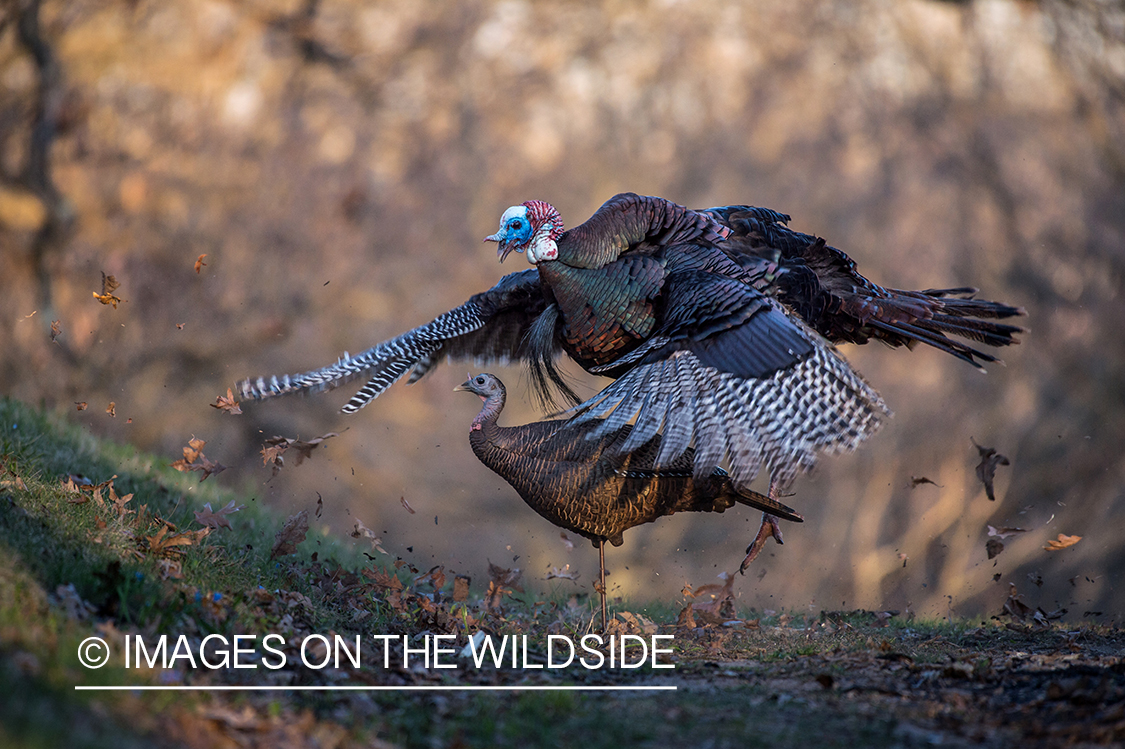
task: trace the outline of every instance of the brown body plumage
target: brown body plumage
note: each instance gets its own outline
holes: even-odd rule
[[[690,448],[670,464],[656,468],[662,438],[659,434],[627,453],[619,449],[626,443],[633,428],[627,424],[600,436],[590,437],[600,424],[595,421],[572,426],[560,421],[535,422],[518,426],[502,427],[496,422],[507,398],[503,383],[493,374],[479,374],[457,388],[479,395],[485,402],[470,431],[470,445],[482,463],[506,480],[533,510],[557,526],[586,537],[604,553],[604,543],[621,546],[625,530],[679,512],[722,512],[736,504],[744,504],[782,518],[799,522],[803,518],[792,509],[757,492],[736,489],[729,475],[719,468],[700,480],[693,476],[694,457]]]

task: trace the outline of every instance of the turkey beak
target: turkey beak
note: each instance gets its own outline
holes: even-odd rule
[[[463,391],[473,392],[471,386],[472,384],[471,375],[470,378],[460,385],[455,387],[453,390],[454,392]]]
[[[486,242],[496,242],[498,245],[498,260],[502,263],[514,248],[507,240],[503,232],[498,232],[483,239]]]

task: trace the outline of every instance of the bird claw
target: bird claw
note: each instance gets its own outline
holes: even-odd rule
[[[755,560],[770,537],[775,539],[780,546],[784,544],[782,533],[777,521],[777,517],[767,513],[763,513],[762,523],[755,539],[746,549],[746,555],[739,568],[739,573],[743,575],[750,564]]]

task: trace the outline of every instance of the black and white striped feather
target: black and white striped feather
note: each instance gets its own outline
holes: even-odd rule
[[[237,384],[237,391],[242,399],[263,399],[293,393],[313,393],[331,389],[361,377],[368,377],[367,383],[340,409],[345,413],[353,413],[362,408],[409,372],[412,384],[446,358],[468,358],[480,363],[507,363],[527,359],[527,332],[547,307],[536,270],[531,269],[505,276],[490,290],[473,296],[469,301],[423,325],[353,356],[346,353],[334,364],[300,374],[247,379]]]

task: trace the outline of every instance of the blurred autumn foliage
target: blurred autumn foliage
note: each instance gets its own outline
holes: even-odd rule
[[[238,378],[311,369],[428,320],[524,264],[499,265],[481,241],[507,206],[531,198],[549,200],[573,226],[619,190],[655,194],[697,207],[746,201],[791,213],[794,228],[821,235],[853,256],[870,279],[901,288],[979,285],[984,296],[1027,307],[1030,334],[986,375],[934,350],[894,351],[873,345],[844,352],[897,412],[891,425],[854,455],[831,459],[787,501],[807,517],[735,584],[743,602],[786,607],[910,607],[921,614],[996,614],[1015,583],[1040,575],[1032,604],[1115,616],[1125,611],[1113,584],[1125,568],[1125,351],[1125,11],[1120,4],[1080,0],[675,2],[255,0],[12,0],[0,6],[0,383],[3,393],[70,411],[77,423],[175,459],[191,434],[230,468],[220,477],[291,513],[324,502],[313,531],[345,536],[360,517],[392,554],[485,577],[487,557],[529,570],[524,581],[567,563],[593,577],[597,556],[584,542],[572,551],[468,450],[466,432],[477,406],[452,392],[467,366],[444,367],[414,387],[399,386],[355,417],[338,415],[344,393],[243,405],[242,416],[207,407]],[[678,518],[631,531],[611,562],[610,595],[667,596],[735,565],[758,524],[751,513]],[[312,460],[272,475],[261,459],[264,440],[283,433],[307,439],[331,430],[341,433]],[[1011,459],[996,471],[994,503],[977,477],[974,439]],[[516,370],[496,369],[513,391],[507,423],[538,419]],[[993,560],[986,549],[987,525],[1026,528]],[[1055,554],[1042,548],[1060,533],[1084,540]]]

